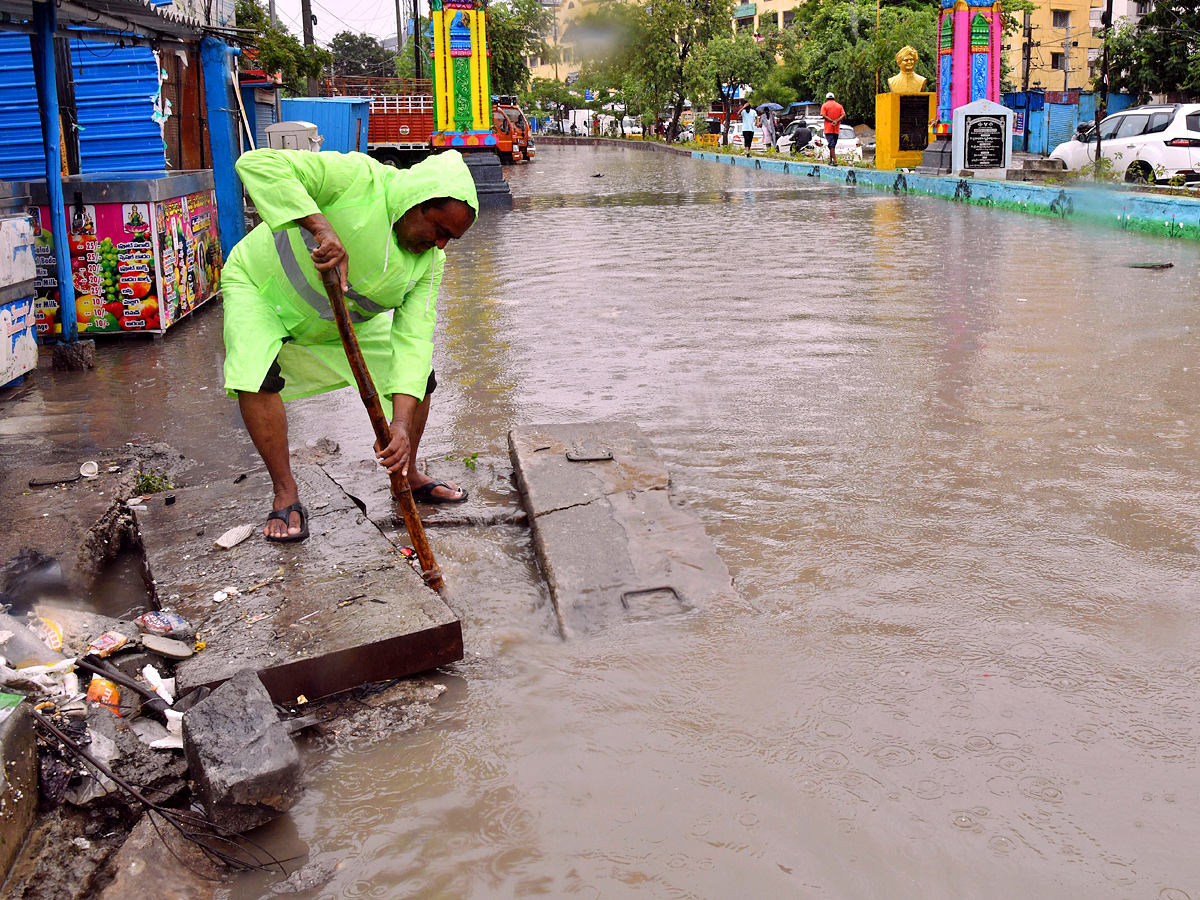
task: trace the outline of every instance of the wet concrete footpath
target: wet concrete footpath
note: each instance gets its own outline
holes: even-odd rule
[[[1190,840],[1198,830],[1196,584],[1200,552],[1197,351],[1200,250],[1181,242],[639,151],[545,146],[533,164],[511,170],[514,210],[482,218],[451,252],[439,305],[438,388],[422,453],[431,472],[468,485],[471,502],[431,512],[428,531],[462,628],[463,660],[425,674],[307,704],[320,723],[291,735],[304,770],[304,792],[252,837],[269,852],[304,868],[289,887],[279,873],[245,873],[216,889],[229,900],[258,900],[295,887],[314,897],[769,897],[1007,898],[1011,896],[1200,899],[1200,870]],[[220,393],[220,309],[212,308],[157,343],[102,345],[95,373],[38,373],[28,386],[0,398],[0,500],[37,539],[33,518],[74,517],[77,485],[52,487],[35,503],[13,466],[116,465],[140,453],[169,469],[175,493],[262,476],[231,402]],[[620,617],[563,636],[556,599],[540,572],[535,521],[563,506],[515,490],[509,432],[617,421],[635,423],[662,468],[636,486],[698,522],[733,589],[691,609],[670,609],[671,593],[651,595],[655,615]],[[298,462],[317,465],[387,537],[404,544],[371,457],[369,424],[352,390],[291,404],[291,440]],[[113,854],[138,815],[92,808],[43,836],[57,870],[29,868],[18,896],[47,898],[68,883],[108,892],[144,889],[137,862]],[[120,620],[149,604],[138,561],[121,555],[88,588],[94,606]],[[240,606],[218,603],[230,623],[278,608]],[[577,546],[626,564],[582,531]],[[238,589],[275,575],[257,560]],[[177,769],[154,787],[184,797]],[[264,619],[237,625],[246,636],[278,625]],[[605,502],[636,504],[622,488]]]

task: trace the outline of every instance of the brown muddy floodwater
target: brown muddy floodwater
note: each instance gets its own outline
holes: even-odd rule
[[[745,602],[627,626],[564,643],[551,632],[524,531],[514,528],[438,530],[433,536],[466,626],[468,654],[423,730],[307,758],[313,781],[301,804],[263,836],[273,850],[342,864],[318,898],[928,898],[1200,900],[1198,729],[1200,566],[1197,433],[1200,429],[1200,246],[636,151],[543,147],[532,165],[509,171],[517,208],[485,216],[451,252],[438,335],[439,391],[425,451],[504,458],[512,424],[631,417],[655,440],[673,476],[673,492],[704,520]],[[109,350],[133,380],[152,378],[179,406],[107,426],[169,440],[216,472],[245,465],[251,450],[219,388],[219,312],[212,309],[162,343]],[[331,434],[345,445],[368,440],[358,397],[348,391],[295,404],[293,443]],[[271,895],[267,881],[245,877],[228,895],[243,900]],[[1166,272],[1127,268],[1144,261],[1174,261]]]

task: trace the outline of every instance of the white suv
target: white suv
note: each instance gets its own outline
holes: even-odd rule
[[[1126,182],[1163,181],[1180,175],[1187,181],[1200,180],[1200,104],[1153,105],[1131,108],[1107,117],[1099,124],[1103,158],[1111,162],[1115,172],[1123,172]],[[1055,148],[1049,157],[1064,161],[1067,170],[1080,170],[1095,162],[1095,131],[1088,131]]]

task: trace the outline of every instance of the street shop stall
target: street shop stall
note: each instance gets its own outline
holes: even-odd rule
[[[222,259],[212,170],[186,172],[108,173],[71,176],[61,179],[66,211],[66,241],[70,258],[78,331],[89,335],[121,332],[162,333],[218,294]],[[30,183],[37,269],[36,312],[38,335],[45,337],[62,334],[58,281],[53,260],[59,236],[52,227],[45,182]]]
[[[0,182],[0,387],[7,386],[37,366],[38,350],[34,329],[34,313],[35,271],[32,228],[26,209],[27,198],[15,184]]]

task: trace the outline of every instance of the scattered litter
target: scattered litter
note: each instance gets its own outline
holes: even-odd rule
[[[224,533],[214,541],[214,546],[221,549],[230,549],[249,538],[256,526],[252,524],[243,524],[230,529]]]
[[[32,627],[49,649],[61,652],[63,644],[62,627],[56,622],[43,617],[36,620]]]
[[[77,806],[81,806],[96,798],[101,797],[117,789],[116,784],[106,775],[94,776],[88,768],[89,776],[77,787],[73,788],[66,793],[66,799]],[[89,731],[91,740],[87,748],[92,757],[107,766],[117,755],[117,748],[115,742],[105,734],[95,731]]]
[[[193,655],[193,649],[183,642],[153,634],[146,634],[143,638],[143,646],[149,651],[170,659],[186,659]]]
[[[79,693],[79,684],[78,677],[74,672],[75,658],[69,658],[51,665],[36,665],[14,669],[6,665],[0,665],[0,683],[7,687],[58,697],[72,697]]]
[[[245,621],[248,627],[271,616],[271,613],[261,613],[250,617]]]
[[[164,505],[169,506],[175,504],[176,500],[176,496],[173,494],[168,494],[164,499]]]
[[[309,613],[299,618],[296,622],[302,622],[309,618],[318,614],[322,610],[316,610]]]
[[[247,477],[246,473],[241,473],[233,479],[233,484],[239,484],[244,481]]]
[[[88,645],[87,653],[103,658],[108,656],[125,646],[128,642],[128,637],[116,631],[107,631]]]
[[[182,735],[182,728],[183,712],[172,709],[164,711],[166,722],[166,729],[169,734],[180,736]]]
[[[120,695],[120,690],[117,685],[99,675],[93,675],[87,694],[88,700],[106,707],[117,716],[121,715],[119,707]]]
[[[235,596],[241,593],[239,589],[233,586],[228,586],[222,589],[229,596]]]
[[[1140,269],[1165,269],[1172,268],[1175,264],[1172,262],[1145,262],[1143,263],[1134,263],[1128,264],[1128,267]]]
[[[340,601],[337,605],[338,609],[346,606],[357,600],[364,598],[367,594],[357,594]]]
[[[218,604],[227,601],[229,594],[225,591],[221,590],[214,593],[213,598],[212,597],[213,602]]]
[[[191,631],[191,625],[187,620],[175,613],[162,611],[154,611],[143,614],[133,621],[145,632],[167,637]]]
[[[72,839],[71,844],[77,848],[77,849],[84,850],[90,849],[91,843],[87,838],[80,836]]]
[[[95,477],[99,471],[99,465],[94,461],[87,461],[80,466],[80,475],[87,478]]]
[[[203,640],[199,640],[195,642],[193,648],[194,652],[200,652],[204,650],[207,646],[207,642]]]
[[[147,664],[141,671],[143,679],[150,685],[161,698],[169,704],[174,704],[173,688],[173,679],[164,679],[153,665]],[[168,687],[168,681],[172,682]]]
[[[308,703],[308,698],[302,694],[298,696],[296,701],[297,705],[303,705]]]

